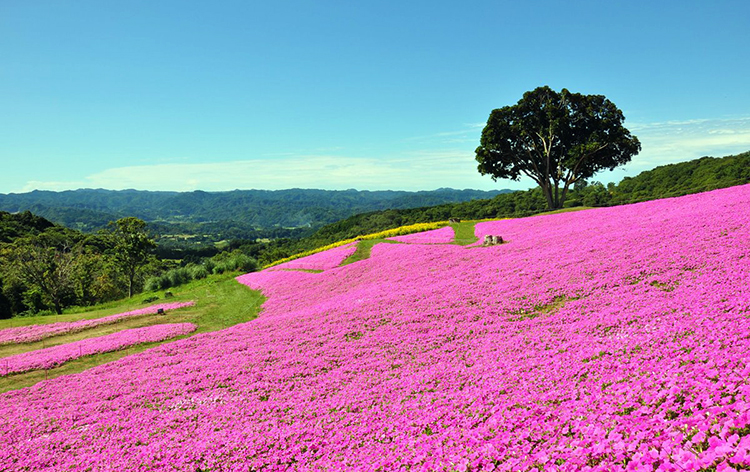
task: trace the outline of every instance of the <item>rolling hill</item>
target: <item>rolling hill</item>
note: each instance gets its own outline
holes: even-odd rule
[[[79,189],[71,191],[38,191],[16,194],[0,194],[0,210],[10,212],[30,211],[59,224],[85,231],[92,231],[106,226],[108,222],[127,216],[134,216],[148,222],[170,225],[179,230],[182,223],[200,224],[232,221],[241,227],[254,228],[305,227],[318,227],[358,213],[392,208],[401,209],[488,198],[510,190],[490,191],[442,189],[419,192],[393,191],[359,191],[355,190],[335,191],[307,189],[294,189],[273,191],[259,190],[238,190],[226,192],[161,192],[130,190]]]
[[[652,470],[677,471],[728,470],[750,467],[750,199],[750,185],[617,207],[478,223],[474,235],[502,235],[506,243],[489,247],[445,243],[444,237],[413,237],[374,246],[368,259],[337,267],[350,250],[312,256],[320,268],[315,272],[276,268],[240,276],[238,281],[268,297],[259,318],[218,331],[194,335],[73,375],[61,377],[0,395],[0,469],[55,470],[443,470],[462,471],[519,470]]]

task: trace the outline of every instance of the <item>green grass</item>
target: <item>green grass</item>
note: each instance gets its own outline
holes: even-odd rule
[[[71,313],[55,316],[23,318],[23,325],[96,318],[150,305],[141,303],[145,297],[158,295],[161,299],[155,303],[178,301],[196,301],[194,306],[171,311],[163,315],[143,315],[116,323],[66,335],[58,336],[34,343],[0,346],[0,357],[71,342],[82,339],[104,335],[124,329],[166,323],[192,322],[199,327],[193,334],[218,330],[256,318],[265,299],[260,292],[251,290],[235,281],[234,274],[225,274],[194,281],[188,284],[170,289],[175,297],[163,299],[163,291],[141,294],[135,299],[114,302],[87,312]],[[159,342],[137,345],[119,351],[84,357],[46,371],[34,371],[0,378],[0,392],[31,386],[42,380],[79,372],[173,340]],[[13,320],[2,320],[0,328],[20,325],[12,324]]]
[[[475,243],[478,239],[474,232],[477,221],[475,220],[470,220],[468,221],[463,221],[459,223],[453,223],[450,225],[454,230],[455,234],[453,244],[462,245],[464,246]]]
[[[361,240],[357,242],[357,248],[355,252],[341,263],[341,266],[347,265],[356,262],[369,258],[373,246],[380,243],[396,244],[400,244],[400,242],[382,238],[375,239]],[[474,235],[474,227],[477,221],[464,221],[466,222],[454,223],[450,225],[454,229],[455,235],[453,244],[466,245],[476,242],[477,238]]]
[[[480,220],[467,220],[459,223],[452,223],[450,226],[454,228],[455,236],[453,244],[462,245],[469,245],[478,241],[478,239],[475,235],[475,226]],[[570,208],[566,208],[539,213],[532,216],[556,214],[571,212],[591,209],[595,207],[574,207]],[[488,220],[481,220],[482,221],[491,221],[495,219],[490,219]],[[504,218],[497,218],[498,220]]]
[[[350,256],[342,262],[341,266],[357,262],[369,258],[373,246],[379,243],[400,244],[399,242],[382,238],[377,239],[359,240],[356,251]],[[449,224],[454,229],[455,235],[453,244],[466,245],[474,243],[478,240],[474,235],[474,227],[477,221],[465,221],[463,222]]]
[[[372,247],[378,243],[399,244],[399,242],[381,238],[377,239],[360,240],[357,244],[357,248],[355,252],[341,263],[341,266],[347,265],[356,262],[369,258],[371,253]]]
[[[152,295],[148,294],[137,294],[131,299],[120,300],[97,305],[94,307],[74,307],[64,310],[64,313],[60,315],[53,315],[22,317],[0,320],[0,329],[14,327],[61,322],[65,322],[96,318],[145,307],[149,305],[143,303],[143,299]],[[152,303],[162,303],[166,300],[160,300]]]
[[[579,206],[579,207],[562,208],[562,209],[553,210],[539,213],[533,216],[541,215],[544,215],[564,213],[571,212],[593,209],[594,207]]]

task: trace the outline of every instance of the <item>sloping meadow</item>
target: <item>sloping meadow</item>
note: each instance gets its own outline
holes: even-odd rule
[[[188,302],[178,302],[158,304],[143,308],[99,318],[81,320],[73,322],[61,322],[0,329],[0,345],[6,344],[34,342],[54,336],[73,333],[100,326],[115,323],[127,318],[158,313],[160,309],[164,311],[177,309],[194,305],[194,301]]]
[[[27,352],[0,359],[0,374],[5,375],[55,367],[80,357],[119,350],[137,344],[160,341],[192,332],[198,327],[192,323],[174,323],[170,324],[161,324],[137,328],[127,329],[107,335],[91,338]]]
[[[501,235],[507,243],[486,248],[448,245],[378,244],[369,259],[323,272],[265,271],[241,276],[239,281],[269,296],[261,316],[252,322],[170,343],[76,375],[63,377],[0,396],[0,470],[319,470],[659,470],[670,471],[727,470],[750,462],[750,185],[707,193],[628,206],[478,224],[475,233]]]

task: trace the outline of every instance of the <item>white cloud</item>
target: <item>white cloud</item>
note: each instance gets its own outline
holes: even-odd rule
[[[43,190],[60,191],[74,189],[87,186],[85,181],[46,181],[30,180],[20,189],[11,191],[10,193],[23,193],[35,190]]]
[[[628,165],[629,169],[640,171],[662,165],[690,160],[708,155],[717,157],[744,152],[750,150],[750,116],[718,119],[699,119],[641,124],[627,124],[628,128],[640,139],[643,151]]]
[[[409,142],[419,142],[431,145],[449,144],[474,143],[474,145],[478,144],[481,133],[481,129],[487,124],[484,123],[467,123],[462,125],[461,129],[456,130],[439,132],[421,136],[414,136],[403,140]]]
[[[379,190],[388,189],[425,190],[441,187],[498,189],[511,187],[493,182],[477,173],[472,153],[461,150],[442,151],[418,151],[387,159],[318,155],[245,160],[229,162],[205,163],[164,163],[113,168],[89,175],[79,182],[53,182],[31,181],[21,191],[37,189],[59,190],[77,188],[92,188],[188,191],[195,190],[220,191],[236,189],[271,189],[302,188]],[[514,188],[527,188],[521,184],[516,183]]]
[[[220,191],[236,189],[268,189],[303,188],[379,190],[384,189],[425,190],[441,187],[491,189],[524,189],[532,186],[531,180],[495,182],[477,172],[473,151],[478,141],[478,130],[485,124],[464,124],[460,130],[435,133],[430,136],[415,137],[406,141],[422,150],[397,151],[386,157],[356,155],[342,156],[339,148],[320,149],[316,154],[303,155],[284,152],[259,158],[226,162],[189,163],[179,158],[157,159],[154,164],[111,168],[89,175],[78,181],[29,181],[19,191],[24,192],[36,189],[61,190],[80,188],[95,188],[191,191],[195,190]],[[627,123],[628,128],[642,141],[642,151],[631,163],[612,172],[604,172],[594,176],[593,180],[616,181],[627,175],[631,176],[657,166],[694,159],[706,155],[718,157],[750,150],[750,117],[699,119],[650,123]]]

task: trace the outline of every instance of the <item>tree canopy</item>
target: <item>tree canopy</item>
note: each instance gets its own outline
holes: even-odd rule
[[[131,298],[135,291],[136,279],[141,273],[143,267],[154,259],[152,252],[155,247],[155,243],[149,236],[146,230],[146,222],[134,217],[124,217],[111,224],[112,228],[111,235],[113,246],[112,254],[116,264],[125,276],[128,284],[128,294]]]
[[[604,169],[611,170],[630,161],[641,150],[640,142],[622,124],[625,116],[613,103],[602,95],[587,95],[572,93],[565,89],[558,93],[545,86],[525,93],[517,104],[493,110],[482,133],[480,145],[476,150],[479,172],[483,175],[489,175],[494,179],[508,179],[517,180],[524,175],[536,182],[542,190],[550,209],[561,208],[571,185]]]

